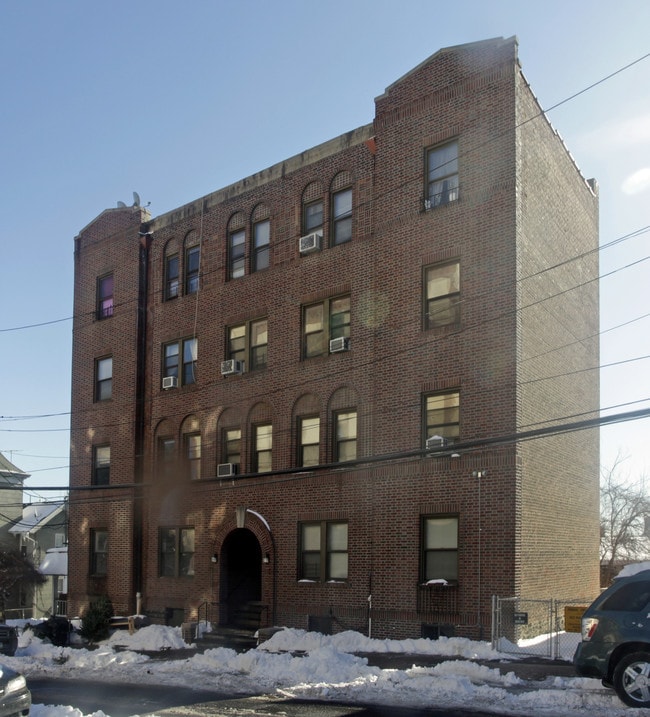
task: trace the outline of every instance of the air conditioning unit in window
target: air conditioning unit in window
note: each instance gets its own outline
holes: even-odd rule
[[[244,362],[239,360],[229,359],[221,362],[221,376],[238,375],[244,373]]]
[[[449,443],[448,439],[438,435],[434,435],[426,439],[425,446],[427,450],[435,450],[445,448]]]
[[[177,377],[173,376],[167,376],[162,378],[162,389],[166,390],[178,387],[178,381]]]
[[[340,352],[349,350],[350,342],[349,338],[341,337],[330,340],[329,345],[329,352],[332,353]]]
[[[225,463],[223,464],[218,464],[217,469],[217,477],[222,478],[232,477],[237,474],[238,465],[231,463]]]
[[[320,250],[321,245],[322,231],[317,231],[304,236],[299,239],[299,251],[301,255],[306,254]]]

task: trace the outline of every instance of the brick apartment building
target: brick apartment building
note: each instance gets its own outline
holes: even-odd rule
[[[398,638],[423,634],[488,635],[491,595],[565,598],[592,595],[598,590],[598,429],[537,434],[538,430],[598,415],[598,197],[543,114],[520,69],[515,38],[500,38],[441,50],[386,89],[377,99],[374,121],[154,219],[137,203],[103,211],[75,239],[69,598],[70,614],[79,614],[97,596],[108,593],[119,615],[139,609],[155,621],[176,624],[206,616],[220,625],[238,622],[246,606],[256,608],[262,624],[367,631],[371,620],[373,636]]]

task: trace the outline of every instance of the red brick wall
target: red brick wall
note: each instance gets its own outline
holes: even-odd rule
[[[135,590],[142,590],[144,610],[161,620],[170,606],[195,617],[201,603],[219,603],[222,564],[211,560],[235,528],[236,507],[248,508],[246,523],[271,561],[261,565],[262,595],[275,623],[307,627],[308,615],[333,615],[336,628],[367,629],[368,593],[372,592],[374,636],[419,636],[421,623],[452,621],[458,633],[478,635],[489,628],[489,596],[536,590],[551,582],[562,567],[562,591],[589,590],[592,575],[574,581],[558,558],[579,543],[581,560],[591,556],[597,513],[597,447],[587,434],[463,452],[459,458],[398,457],[357,467],[286,473],[296,466],[296,407],[306,404],[321,417],[321,463],[332,461],[332,411],[353,406],[358,410],[358,456],[371,458],[423,448],[422,395],[451,388],[461,391],[461,441],[507,435],[538,422],[593,409],[598,380],[585,372],[573,398],[558,385],[541,399],[532,382],[559,364],[536,358],[535,340],[568,343],[553,314],[525,312],[524,278],[567,248],[567,231],[543,219],[548,177],[560,173],[563,182],[552,198],[564,220],[584,218],[579,247],[597,246],[596,203],[560,143],[546,125],[538,132],[514,130],[523,110],[535,102],[519,75],[514,40],[489,42],[442,51],[390,87],[377,101],[374,125],[361,128],[153,220],[147,317],[142,579],[134,568],[131,489],[72,494],[71,515],[71,603],[81,609],[89,597],[86,578],[88,528],[109,526],[111,555],[106,589],[119,609],[133,609]],[[134,480],[136,321],[139,216],[118,227],[105,227],[106,213],[82,233],[77,252],[73,378],[73,487],[89,483],[91,442],[109,440],[113,446],[111,482],[129,484]],[[347,519],[349,526],[349,580],[342,585],[298,582],[298,526],[301,521]],[[459,516],[459,586],[443,594],[418,588],[421,516],[449,512]],[[332,248],[327,223],[323,251],[300,257],[301,199],[314,182],[328,205],[330,192],[349,185],[353,191],[353,240]],[[301,306],[341,294],[351,296],[351,347],[349,351],[301,361]],[[423,331],[422,277],[425,266],[448,258],[461,261],[461,326]],[[221,428],[241,425],[244,471],[250,470],[251,425],[262,418],[273,422],[273,475],[216,481],[216,465],[222,461]],[[269,318],[268,368],[228,379],[221,376],[227,326],[262,317]],[[263,213],[271,219],[271,268],[227,281],[227,233],[235,214],[250,240],[253,219]],[[434,210],[423,212],[425,150],[450,138],[459,140],[460,200]],[[196,420],[202,436],[201,481],[164,482],[155,467],[156,440],[162,435],[180,438],[188,419]],[[181,250],[189,231],[201,241],[201,284],[199,293],[163,302],[163,258],[169,241]],[[159,578],[157,549],[159,526],[194,526],[197,535],[194,578]],[[162,344],[191,336],[198,337],[197,383],[168,391],[160,389]],[[114,398],[110,405],[92,404],[92,358],[112,351],[114,358]],[[561,531],[553,515],[564,479],[559,469],[569,449],[580,454],[570,480],[590,497],[585,504],[563,503]],[[96,276],[115,270],[116,316],[99,323],[92,318]],[[563,357],[579,369],[595,358],[594,346],[563,350]],[[553,293],[557,277],[543,273],[535,285],[536,297]],[[543,502],[549,478],[535,466],[554,466],[553,501]],[[594,320],[582,315],[583,303],[571,304],[571,315],[585,330]],[[534,178],[531,166],[542,157],[547,181]],[[592,277],[592,262],[582,269]]]

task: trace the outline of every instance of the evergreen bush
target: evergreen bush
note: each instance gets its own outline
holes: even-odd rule
[[[114,614],[112,603],[107,596],[102,596],[90,604],[82,616],[82,623],[80,633],[83,638],[93,642],[97,642],[109,638],[109,632],[110,620]]]

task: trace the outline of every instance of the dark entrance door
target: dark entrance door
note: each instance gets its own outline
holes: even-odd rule
[[[233,530],[226,538],[221,549],[220,581],[221,625],[256,628],[258,625],[251,624],[251,613],[256,614],[259,622],[259,607],[261,599],[261,567],[262,561],[261,550],[258,540],[252,532],[244,528]]]

